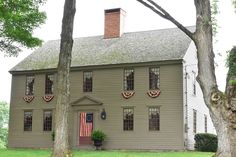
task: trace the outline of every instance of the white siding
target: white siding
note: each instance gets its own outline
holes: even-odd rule
[[[192,150],[194,149],[194,137],[195,133],[193,131],[193,110],[197,110],[197,123],[196,132],[199,133],[205,133],[205,129],[204,116],[205,114],[207,117],[207,132],[210,133],[214,133],[215,135],[215,130],[210,117],[208,108],[206,106],[203,99],[203,95],[199,85],[197,81],[196,84],[196,95],[194,95],[194,87],[193,85],[195,80],[194,76],[197,76],[198,71],[197,66],[197,62],[196,49],[194,43],[192,42],[185,56],[184,55],[183,73],[184,97],[184,112],[186,116],[188,117],[184,116],[184,122],[186,127],[187,132],[185,132],[185,143],[187,147],[187,149]],[[186,111],[187,108],[187,113]]]

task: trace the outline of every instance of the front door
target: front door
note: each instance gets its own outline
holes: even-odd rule
[[[80,117],[79,134],[79,145],[88,145],[92,144],[91,135],[93,128],[93,113],[86,112],[82,112],[80,113]]]

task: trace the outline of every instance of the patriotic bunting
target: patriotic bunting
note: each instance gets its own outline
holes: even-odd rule
[[[23,99],[25,102],[30,103],[34,98],[34,96],[30,95],[26,95],[28,96],[24,96]]]
[[[152,98],[155,98],[159,96],[161,92],[158,88],[158,90],[151,90],[147,92],[148,96]]]
[[[133,91],[125,91],[121,93],[124,98],[127,99],[128,99],[134,95],[136,93]]]
[[[44,101],[49,102],[54,98],[54,95],[45,95],[42,97]]]

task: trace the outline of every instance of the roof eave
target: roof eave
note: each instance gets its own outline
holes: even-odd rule
[[[181,58],[182,59],[166,60],[158,61],[140,62],[129,63],[111,64],[97,65],[93,65],[77,66],[71,67],[71,71],[75,71],[91,69],[101,69],[116,68],[120,68],[129,66],[134,67],[147,66],[151,66],[155,64],[162,65],[178,64],[182,64],[183,63],[183,59]],[[13,75],[24,74],[41,73],[48,73],[57,72],[57,68],[52,68],[50,69],[45,69],[27,70],[10,70],[9,73]]]

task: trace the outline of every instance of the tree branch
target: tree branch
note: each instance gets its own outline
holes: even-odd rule
[[[12,41],[5,39],[0,39],[0,51],[6,52],[5,53],[5,55],[8,56],[17,56],[19,52],[23,51],[19,48],[20,47],[14,45]]]
[[[195,34],[190,31],[184,26],[180,23],[174,18],[164,9],[162,7],[152,0],[147,0],[147,2],[146,2],[143,0],[136,0],[145,6],[150,9],[157,14],[163,18],[167,20],[168,20],[174,24],[180,29],[188,36],[194,41],[195,41],[194,35]]]

